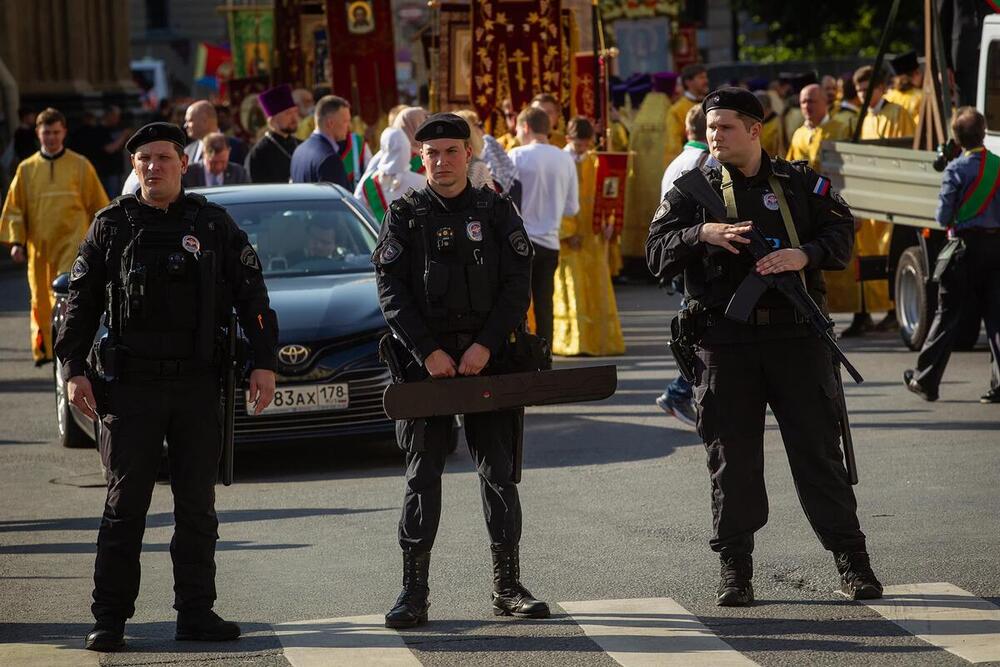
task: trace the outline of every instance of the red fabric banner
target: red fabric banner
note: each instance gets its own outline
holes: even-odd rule
[[[515,111],[527,106],[534,95],[545,92],[561,97],[563,70],[561,0],[482,0],[472,3],[473,42],[475,49],[473,58],[472,103],[480,118],[488,118],[505,98],[511,98]]]
[[[274,9],[274,34],[272,60],[273,66],[272,72],[274,84],[288,83],[294,88],[303,85],[303,60],[301,30],[301,0],[275,0]]]
[[[332,68],[332,91],[348,100],[352,107],[352,114],[360,116],[366,124],[375,125],[380,117],[397,104],[397,91],[395,71],[395,54],[390,0],[326,0],[326,12],[329,29],[329,50]]]
[[[600,152],[598,156],[598,164],[596,177],[593,228],[594,233],[600,233],[605,226],[613,225],[616,235],[621,233],[624,217],[626,186],[631,168],[630,152]]]
[[[573,82],[573,98],[575,106],[575,113],[586,117],[592,121],[596,119],[596,92],[598,82],[595,81],[595,61],[593,52],[575,53],[575,68],[576,76]]]

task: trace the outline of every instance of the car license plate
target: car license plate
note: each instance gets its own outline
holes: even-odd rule
[[[349,389],[347,383],[333,383],[331,384],[303,385],[276,388],[273,402],[260,413],[263,415],[281,413],[347,409],[349,405]],[[249,401],[249,392],[247,392],[247,415],[253,415],[253,409]]]

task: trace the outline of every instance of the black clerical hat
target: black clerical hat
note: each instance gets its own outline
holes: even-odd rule
[[[709,93],[702,102],[702,107],[706,114],[713,109],[733,110],[759,121],[763,121],[764,111],[760,102],[752,92],[743,88],[726,86]]]
[[[187,137],[184,131],[176,125],[164,122],[154,122],[143,126],[129,138],[125,145],[126,150],[131,154],[135,153],[142,145],[157,141],[168,141],[183,148],[187,142]]]

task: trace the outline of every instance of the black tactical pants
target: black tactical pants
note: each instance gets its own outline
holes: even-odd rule
[[[965,321],[963,312],[966,308],[978,306],[983,313],[989,345],[992,353],[992,373],[991,386],[996,386],[1000,378],[1000,272],[1000,234],[969,233],[965,238],[965,253],[961,259],[953,260],[941,278],[938,296],[938,307],[927,338],[919,355],[915,377],[922,387],[935,393],[938,389],[961,325]]]
[[[512,480],[514,447],[521,434],[523,423],[521,410],[502,411],[466,415],[464,424],[467,442],[479,475],[484,516],[492,546],[502,548],[516,546],[520,540],[522,519],[517,487]],[[406,451],[406,487],[398,534],[400,546],[405,550],[428,552],[433,546],[441,515],[442,478],[454,423],[454,417],[438,417],[429,419],[396,421],[396,429],[399,446]]]
[[[766,406],[770,406],[779,426],[799,499],[810,523],[825,549],[833,551],[865,550],[865,539],[858,522],[855,499],[839,446],[840,434],[837,390],[831,356],[819,340],[813,336],[728,344],[712,344],[699,349],[695,397],[698,407],[698,431],[706,444],[712,492],[713,534],[710,544],[715,552],[751,553],[754,533],[768,522],[768,503],[764,480],[763,442]]]
[[[558,267],[559,251],[546,248],[536,244],[534,248],[535,253],[531,265],[531,286],[532,302],[536,325],[535,329],[538,336],[544,338],[551,347],[554,324],[553,306],[554,290],[554,278]]]
[[[170,546],[174,577],[175,609],[182,611],[210,609],[216,599],[214,557],[218,523],[214,507],[216,482],[221,451],[218,381],[212,374],[185,378],[148,378],[124,379],[112,382],[101,430],[100,455],[108,474],[108,493],[98,537],[92,611],[95,617],[131,618],[140,583],[140,555],[149,505],[160,465],[164,438],[168,442],[170,479],[174,500],[175,530]]]

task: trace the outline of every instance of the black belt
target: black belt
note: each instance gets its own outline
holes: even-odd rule
[[[959,237],[963,238],[977,236],[996,236],[1000,235],[1000,228],[970,228],[963,230],[957,230],[956,233]]]
[[[161,360],[132,357],[127,357],[121,361],[122,367],[120,375],[126,376],[137,375],[157,377],[184,377],[210,373],[218,370],[215,365],[199,360],[184,359],[178,360]]]
[[[758,326],[777,325],[789,325],[804,324],[808,322],[797,310],[789,308],[767,308],[761,307],[754,310],[750,319],[746,324]],[[703,313],[703,326],[709,327],[718,325],[724,322],[735,324],[742,324],[742,323],[726,318],[724,314],[716,312]]]

